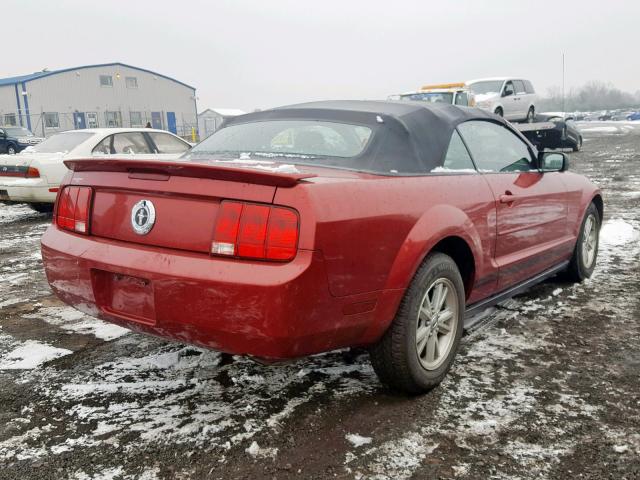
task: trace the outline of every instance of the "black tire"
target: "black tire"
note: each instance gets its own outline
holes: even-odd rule
[[[376,373],[382,383],[394,389],[413,394],[429,391],[440,383],[450,369],[458,349],[463,331],[465,300],[463,280],[455,263],[448,255],[436,252],[429,255],[421,265],[406,292],[393,322],[378,343],[369,348],[371,362]],[[448,286],[452,286],[452,294],[446,305],[457,307],[456,313],[451,315],[447,328],[454,329],[446,340],[446,345],[440,355],[440,364],[431,369],[425,368],[418,352],[417,335],[419,326],[430,329],[419,313],[424,302],[429,300],[428,293],[442,281]],[[437,318],[433,328],[436,340],[440,338],[440,329]],[[432,333],[428,337],[424,335],[424,349],[431,338]],[[448,313],[446,308],[439,313]]]
[[[582,138],[579,138],[578,143],[574,146],[573,146],[572,150],[573,152],[577,152],[581,150],[582,144],[583,143]]]
[[[568,280],[575,282],[580,282],[591,276],[596,266],[599,243],[599,236],[601,221],[599,213],[595,205],[592,202],[587,209],[583,218],[575,248],[569,265],[566,272]],[[585,257],[585,248],[587,248],[585,241],[585,227],[590,217],[594,223],[591,228],[595,230],[595,242],[593,242],[593,259],[589,265]]]
[[[54,204],[50,203],[30,203],[29,206],[34,210],[40,213],[49,213],[53,212]]]
[[[529,123],[533,123],[533,122],[535,118],[535,109],[532,105],[532,107],[530,107],[527,114],[526,121]]]
[[[495,109],[494,113],[499,116],[502,117],[504,116],[503,108],[499,107]]]
[[[17,150],[15,146],[16,145],[10,144],[7,147],[7,154],[12,155],[17,153]]]

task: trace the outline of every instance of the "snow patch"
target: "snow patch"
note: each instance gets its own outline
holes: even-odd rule
[[[349,434],[345,435],[345,437],[353,446],[357,448],[367,444],[369,444],[373,441],[371,437],[365,437],[360,435],[356,433],[357,434]]]
[[[600,234],[600,242],[605,245],[617,246],[625,244],[632,241],[636,241],[640,238],[640,234],[632,225],[621,219],[613,219],[608,221],[602,226]]]
[[[277,448],[266,447],[264,448],[260,447],[256,441],[253,441],[249,447],[244,450],[255,458],[275,458],[277,454],[278,450]]]
[[[476,173],[478,172],[474,169],[455,169],[444,167],[440,167],[440,166],[431,170],[431,173]]]
[[[580,131],[582,132],[603,133],[618,133],[620,129],[616,126],[601,126],[597,127],[580,127]]]
[[[368,459],[366,473],[356,472],[356,478],[366,478],[374,480],[404,480],[412,477],[414,472],[421,464],[426,456],[431,454],[440,444],[430,442],[420,434],[416,432],[412,432],[404,437],[386,442],[380,446],[368,450],[365,454]]]
[[[22,204],[8,205],[0,204],[0,224],[4,224],[32,218],[44,217],[46,215],[38,213],[32,209],[26,204]]]
[[[15,299],[11,299],[1,302],[0,303],[0,308],[1,308],[23,302],[26,302],[27,300],[20,299],[18,298],[13,298]]]
[[[80,334],[89,334],[106,341],[112,340],[123,336],[130,332],[128,329],[93,318],[86,315],[78,310],[65,306],[63,307],[47,307],[40,309],[37,313],[25,315],[26,318],[38,318],[57,326],[67,331]]]
[[[57,358],[74,353],[68,349],[57,348],[47,344],[32,340],[28,340],[21,345],[2,357],[0,360],[0,370],[33,369],[47,362]]]

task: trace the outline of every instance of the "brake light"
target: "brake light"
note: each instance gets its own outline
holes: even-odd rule
[[[60,193],[58,197],[56,211],[56,224],[63,229],[83,234],[88,234],[90,204],[93,192],[92,188],[72,186],[73,187],[65,187]]]
[[[29,178],[40,178],[40,173],[38,169],[34,167],[14,166],[4,166],[0,171],[0,177],[6,177]]]
[[[278,261],[289,261],[296,255],[299,232],[299,220],[298,213],[288,208],[258,204],[230,201],[223,201],[220,207],[211,249],[211,253],[215,255]]]

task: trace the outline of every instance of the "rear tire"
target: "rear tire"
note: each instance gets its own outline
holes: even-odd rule
[[[499,116],[502,117],[504,116],[503,108],[499,107],[495,109],[494,113]]]
[[[569,280],[575,282],[580,282],[591,276],[594,270],[596,263],[599,244],[599,236],[601,221],[598,210],[592,202],[587,209],[584,216],[572,258],[566,272]]]
[[[465,299],[463,282],[459,271],[454,261],[447,255],[440,253],[432,253],[425,260],[419,269],[406,292],[394,320],[379,342],[369,349],[372,365],[381,382],[394,389],[413,394],[429,391],[441,382],[450,368],[457,352],[462,334],[465,308]]]
[[[578,142],[572,149],[573,152],[577,152],[581,150],[582,144],[583,142],[581,137],[578,141]]]
[[[15,146],[13,145],[9,145],[7,148],[7,154],[12,155],[16,154],[17,151]]]
[[[34,210],[40,213],[51,213],[53,210],[54,204],[48,203],[32,203],[28,205]]]

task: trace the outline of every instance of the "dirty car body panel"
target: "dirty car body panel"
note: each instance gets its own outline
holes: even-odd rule
[[[572,253],[584,211],[599,193],[586,179],[570,172],[542,172],[534,168],[526,172],[490,172],[449,163],[454,139],[461,145],[459,126],[467,122],[488,122],[522,142],[534,166],[536,150],[503,119],[480,110],[447,105],[343,101],[296,105],[236,117],[178,162],[162,162],[109,159],[71,161],[56,206],[54,223],[41,240],[46,274],[55,293],[67,303],[91,315],[139,331],[232,353],[278,361],[348,346],[367,346],[379,340],[391,323],[409,283],[429,252],[456,245],[470,254],[460,258],[468,309],[568,261]],[[249,221],[260,214],[288,219],[294,253],[267,259],[277,227]],[[68,227],[61,212],[65,187],[80,199],[86,193],[85,217]],[[207,145],[232,145],[244,130],[254,132],[250,143],[236,151],[207,151]],[[134,222],[150,213],[149,204],[154,205],[152,230],[136,234]],[[239,216],[231,243],[218,242],[236,211]],[[271,153],[260,152],[258,137],[271,129]],[[263,243],[242,244],[241,236],[254,234],[260,224]],[[518,197],[506,204],[501,200],[506,191]]]

